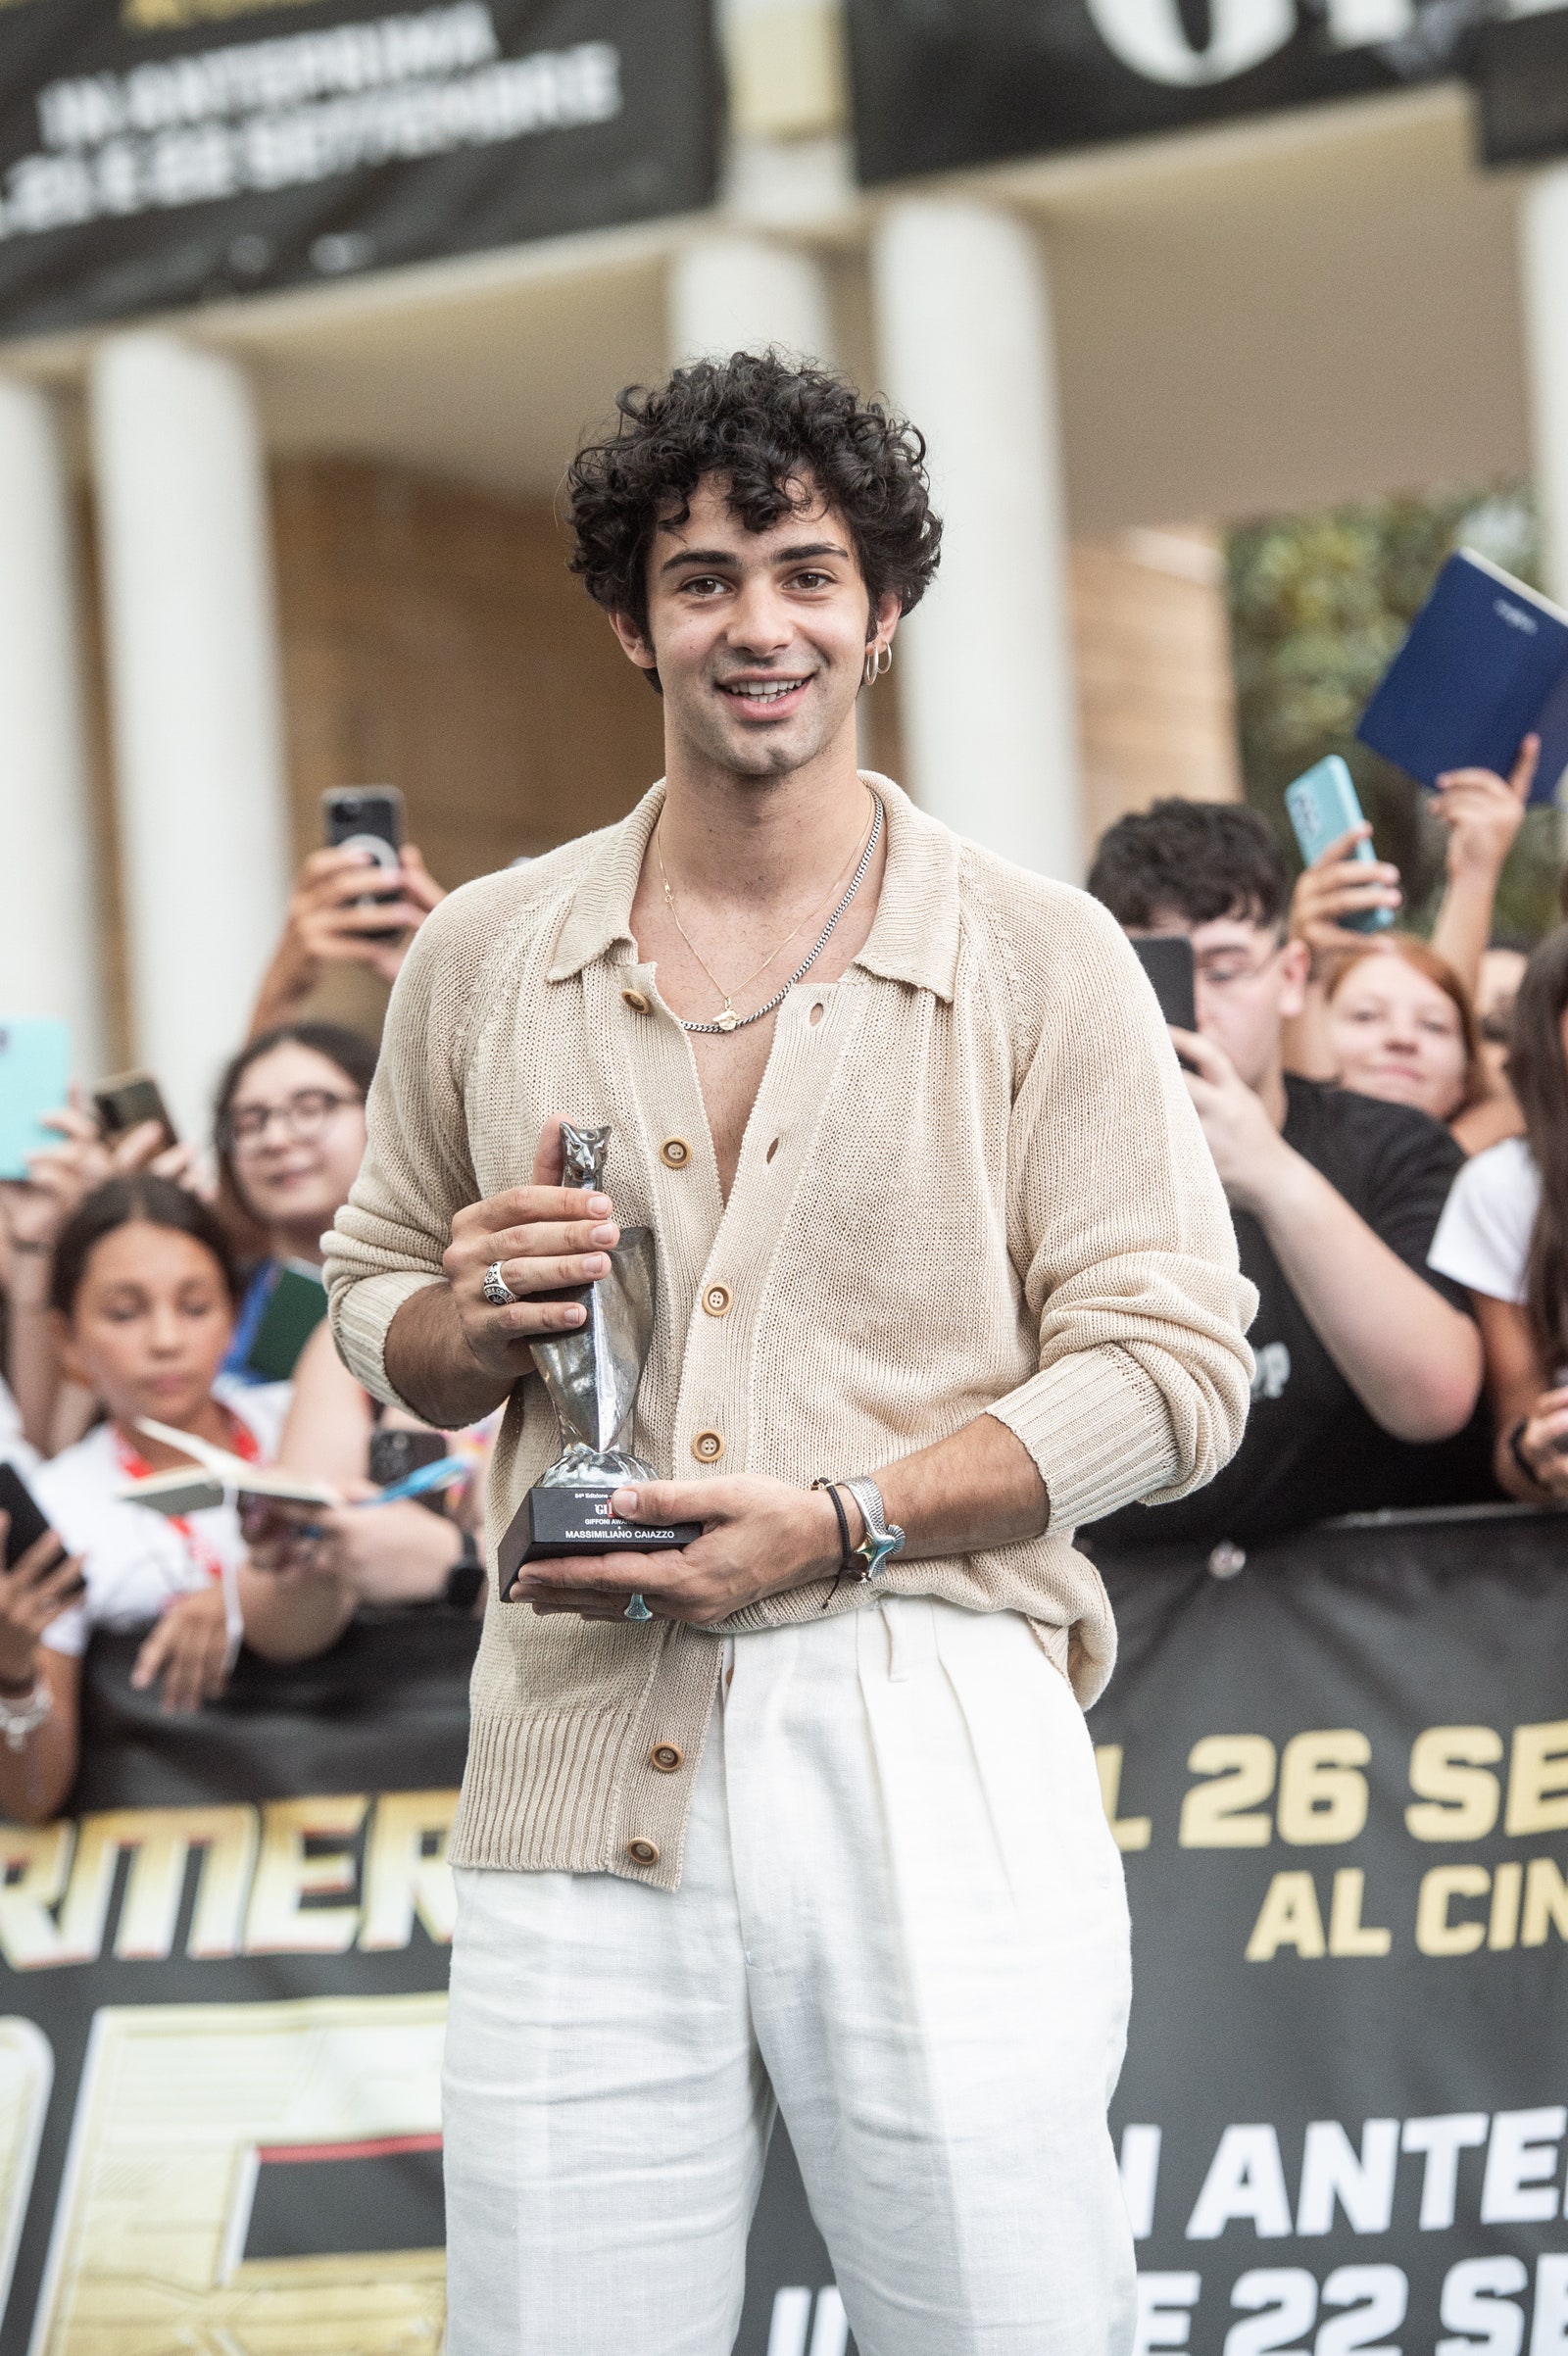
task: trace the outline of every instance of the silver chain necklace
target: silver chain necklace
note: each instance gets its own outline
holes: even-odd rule
[[[879,797],[873,795],[875,810],[866,845],[856,872],[806,958],[773,997],[748,1016],[737,1016],[729,1007],[714,1021],[692,1021],[676,1016],[681,1028],[689,1034],[726,1035],[760,1020],[776,1009],[816,961],[868,871],[880,834],[884,810]]]

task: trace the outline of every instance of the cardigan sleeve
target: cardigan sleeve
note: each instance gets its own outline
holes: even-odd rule
[[[1245,1426],[1253,1361],[1244,1334],[1257,1303],[1254,1289],[1241,1276],[1230,1211],[1151,987],[1119,928],[1098,905],[1075,893],[1057,903],[1058,927],[1048,953],[1014,957],[1020,969],[1050,965],[1037,1037],[1028,1045],[1009,1128],[1007,1189],[1009,1246],[1039,1336],[1039,1371],[989,1409],[1029,1448],[1050,1494],[1052,1532],[1061,1535],[1136,1499],[1174,1499],[1211,1479],[1236,1451]]]
[[[387,1332],[403,1303],[423,1287],[439,1281],[454,1215],[478,1195],[469,1153],[462,1076],[463,1047],[476,960],[471,944],[486,937],[482,911],[472,904],[491,879],[450,895],[420,928],[393,989],[375,1076],[367,1104],[368,1143],[359,1176],[328,1239],[324,1270],[333,1332],[344,1363],[368,1391],[386,1402],[406,1406],[387,1377],[384,1354]]]

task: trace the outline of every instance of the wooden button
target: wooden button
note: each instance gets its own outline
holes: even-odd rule
[[[671,1136],[662,1142],[660,1149],[661,1157],[667,1166],[677,1169],[687,1166],[691,1157],[691,1149],[687,1141],[677,1136]]]
[[[622,988],[620,995],[623,1003],[634,1012],[645,1015],[650,1012],[650,1001],[644,993],[634,987]]]
[[[695,1435],[691,1444],[692,1454],[702,1463],[714,1463],[723,1455],[725,1445],[722,1436],[714,1430],[705,1429]]]
[[[657,1742],[649,1753],[650,1763],[656,1771],[664,1774],[671,1774],[677,1771],[683,1763],[683,1750],[671,1742]]]
[[[636,1864],[646,1867],[655,1865],[659,1862],[661,1852],[656,1842],[645,1837],[636,1837],[627,1841],[626,1853]]]
[[[714,1283],[706,1288],[702,1297],[702,1304],[706,1313],[714,1318],[720,1318],[728,1314],[733,1304],[733,1296],[729,1288],[721,1283]]]

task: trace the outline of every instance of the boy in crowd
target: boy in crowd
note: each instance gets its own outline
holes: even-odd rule
[[[1250,1335],[1256,1360],[1251,1411],[1242,1448],[1211,1484],[1186,1499],[1152,1508],[1132,1504],[1099,1525],[1094,1536],[1108,1549],[1164,1543],[1250,1545],[1343,1512],[1488,1495],[1483,1448],[1441,1446],[1464,1431],[1477,1405],[1482,1372],[1481,1345],[1461,1289],[1426,1269],[1427,1250],[1462,1153],[1444,1128],[1423,1113],[1285,1072],[1281,1028],[1303,1005],[1309,952],[1285,936],[1290,881],[1266,823],[1245,806],[1170,801],[1117,822],[1101,841],[1087,886],[1132,936],[1184,935],[1193,943],[1198,1034],[1173,1031],[1195,1104],[1233,1210],[1243,1270],[1258,1288],[1261,1302]]]

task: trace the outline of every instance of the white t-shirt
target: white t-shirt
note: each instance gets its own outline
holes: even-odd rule
[[[115,1494],[125,1480],[112,1425],[106,1421],[28,1477],[39,1504],[71,1551],[81,1555],[86,1591],[81,1602],[47,1625],[39,1641],[55,1651],[80,1656],[93,1627],[126,1630],[149,1626],[173,1596],[202,1589],[210,1578],[209,1562],[236,1569],[246,1551],[237,1512],[229,1502],[185,1516],[202,1552],[200,1558],[172,1520],[152,1508],[120,1500]],[[220,1375],[213,1393],[254,1434],[264,1462],[272,1461],[280,1436],[288,1386],[250,1386]]]
[[[1541,1178],[1526,1140],[1514,1136],[1476,1155],[1459,1171],[1440,1218],[1428,1254],[1428,1264],[1440,1273],[1491,1298],[1521,1305],[1526,1301],[1529,1250],[1541,1197]]]
[[[36,1451],[24,1436],[21,1414],[13,1395],[4,1378],[0,1375],[0,1458],[13,1462],[21,1472],[26,1473],[39,1462]]]

